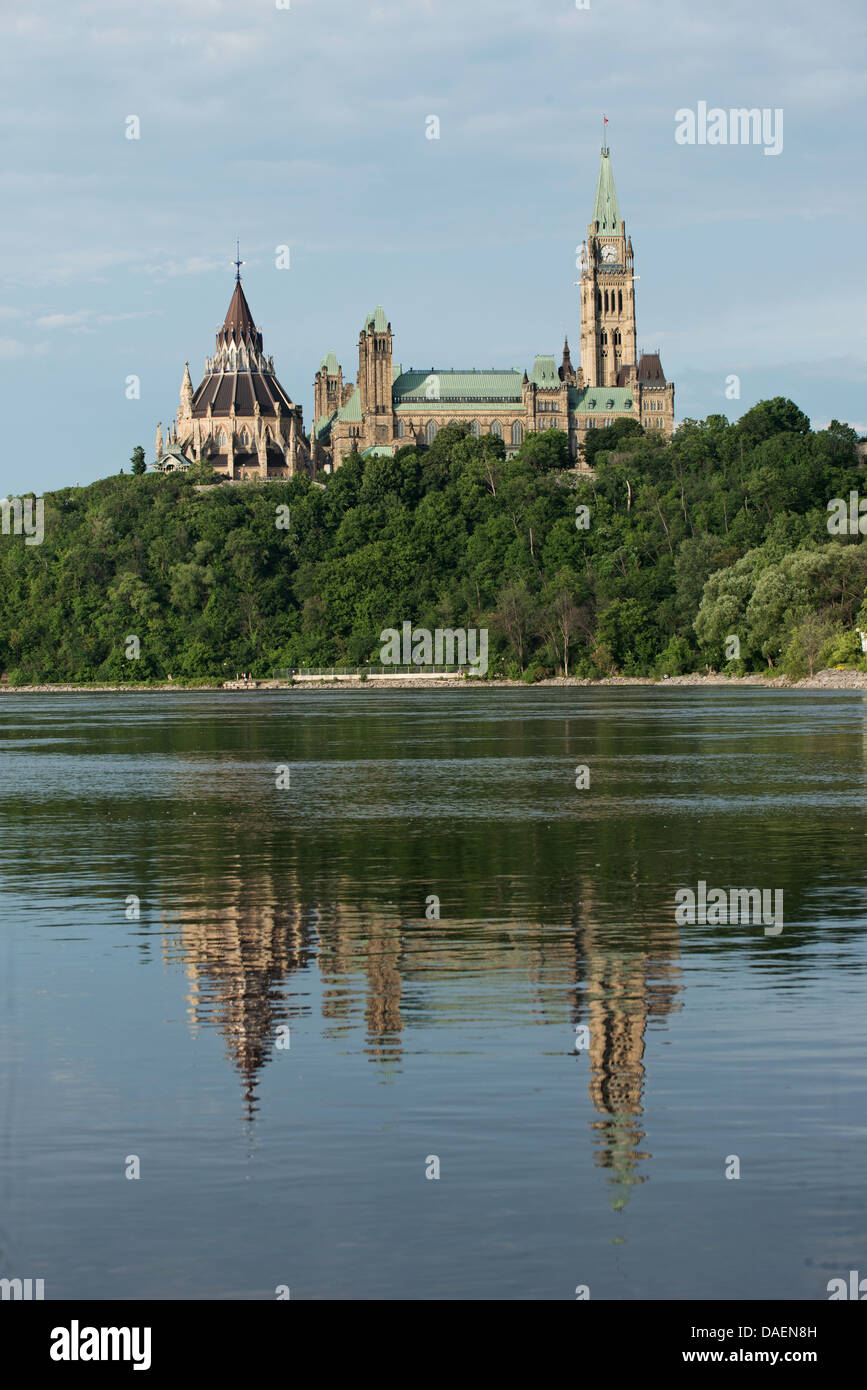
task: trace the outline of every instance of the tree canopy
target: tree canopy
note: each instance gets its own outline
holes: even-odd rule
[[[864,466],[855,432],[839,421],[817,432],[793,402],[779,398],[756,405],[735,425],[718,415],[683,422],[670,442],[617,426],[591,433],[592,477],[569,469],[565,435],[555,430],[529,435],[512,459],[497,436],[474,438],[463,424],[442,428],[428,449],[403,448],[393,457],[348,457],[323,487],[304,479],[202,487],[212,476],[207,465],[182,474],[116,474],[82,489],[69,488],[45,495],[43,543],[27,546],[25,534],[0,534],[0,669],[13,681],[137,681],[148,678],[226,678],[244,669],[262,677],[284,667],[377,661],[383,628],[489,628],[491,672],[534,679],[544,674],[673,674],[707,667],[804,673],[817,665],[860,662],[859,624],[866,629],[867,548],[861,535],[829,534],[828,502],[864,488]],[[130,636],[139,638],[139,657],[128,656]]]

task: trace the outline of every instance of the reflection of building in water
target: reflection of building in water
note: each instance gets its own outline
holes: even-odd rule
[[[349,978],[363,973],[366,977],[367,1052],[374,1060],[398,1060],[402,1054],[399,1036],[404,1028],[400,1010],[402,988],[401,961],[403,952],[401,923],[397,920],[387,921],[358,909],[351,909],[337,905],[323,910],[317,957],[323,988],[322,1015],[334,1024],[325,1033],[333,1037],[349,1031],[357,1005],[357,992],[348,985]]]
[[[258,1076],[273,1051],[279,1025],[310,1010],[285,999],[285,983],[293,973],[317,963],[323,983],[323,1017],[344,1025],[330,1030],[332,1036],[351,1029],[361,995],[366,996],[367,1052],[376,1061],[398,1060],[401,1054],[401,923],[387,922],[339,905],[303,909],[294,904],[274,906],[281,897],[269,875],[247,878],[243,885],[238,875],[228,875],[217,884],[202,884],[200,900],[188,899],[183,908],[166,915],[165,958],[181,960],[189,982],[188,1013],[193,1032],[201,1026],[215,1026],[226,1040],[227,1054],[242,1078],[248,1119],[255,1113]]]
[[[309,1007],[287,998],[286,984],[294,973],[317,966],[322,985],[322,1013],[328,1037],[348,1036],[364,1009],[367,1054],[373,1061],[395,1064],[402,1056],[402,1005],[406,988],[451,974],[465,981],[490,970],[517,975],[516,1000],[529,994],[529,1011],[539,1024],[589,1025],[590,1096],[599,1119],[595,1120],[597,1164],[609,1170],[618,1191],[612,1205],[622,1207],[640,1176],[644,1082],[647,1026],[679,1008],[678,935],[672,927],[621,930],[600,922],[586,887],[573,928],[466,922],[433,933],[427,921],[404,922],[341,903],[301,908],[291,902],[292,884],[279,889],[269,874],[224,876],[218,884],[202,882],[200,895],[169,915],[165,949],[167,958],[181,961],[191,985],[187,996],[191,1026],[215,1026],[225,1038],[227,1054],[242,1078],[248,1119],[255,1115],[258,1076],[273,1051],[279,1024],[309,1013]],[[432,1007],[428,990],[414,1002],[414,1015],[421,1018]]]
[[[286,1002],[282,990],[284,979],[312,959],[310,926],[296,907],[275,908],[262,899],[260,883],[254,882],[243,888],[237,878],[222,881],[220,889],[232,888],[234,896],[223,902],[188,904],[166,936],[166,958],[181,957],[191,987],[187,995],[188,1013],[193,1031],[210,1023],[217,1027],[227,1043],[227,1054],[241,1076],[248,1118],[255,1112],[257,1076],[272,1051],[278,1025],[303,1011]]]
[[[673,963],[678,953],[679,940],[674,928],[634,928],[630,937],[587,916],[581,932],[576,975],[585,982],[582,1005],[579,995],[578,1020],[589,1026],[590,1093],[593,1105],[602,1118],[592,1123],[597,1135],[596,1162],[609,1171],[619,1194],[611,1201],[616,1210],[626,1204],[632,1186],[645,1179],[638,1173],[638,1164],[649,1156],[639,1147],[646,1134],[642,1127],[645,1072],[644,1057],[647,1026],[682,1007],[679,998],[681,969]]]

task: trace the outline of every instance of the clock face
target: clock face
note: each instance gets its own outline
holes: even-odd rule
[[[602,248],[602,260],[606,263],[611,263],[617,261],[617,248],[611,244],[605,244]]]

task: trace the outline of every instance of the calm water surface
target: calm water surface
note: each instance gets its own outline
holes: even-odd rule
[[[580,1283],[596,1298],[827,1298],[827,1280],[867,1266],[864,1173],[867,1103],[865,775],[867,702],[862,695],[753,690],[551,689],[2,697],[0,714],[0,1276],[45,1278],[47,1298],[272,1298],[283,1283],[294,1298],[573,1298]],[[784,930],[767,936],[760,924],[677,926],[673,894],[704,879],[710,887],[782,888]],[[577,766],[589,767],[590,787],[575,788]],[[140,1179],[124,1176],[131,1155],[140,1159]]]

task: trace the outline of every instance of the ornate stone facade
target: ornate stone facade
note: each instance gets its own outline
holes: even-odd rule
[[[235,288],[213,358],[206,359],[205,378],[194,392],[188,366],[184,371],[177,417],[164,442],[161,426],[157,430],[157,467],[168,471],[202,458],[229,479],[281,477],[334,470],[350,452],[391,454],[404,445],[429,445],[440,428],[453,422],[466,422],[475,434],[498,434],[511,454],[530,433],[556,428],[566,432],[574,465],[584,469],[582,444],[587,431],[627,417],[670,436],[674,428],[674,384],[665,378],[658,352],[637,351],[633,247],[619,210],[608,148],[603,146],[593,213],[580,254],[580,366],[574,368],[566,339],[559,366],[553,356],[536,356],[532,369],[406,369],[394,362],[392,327],[380,305],[366,317],[359,334],[357,380],[347,380],[333,350],[323,358],[314,380],[314,423],[309,436],[304,435],[301,406],[293,404],[274,374],[273,358],[266,358],[240,282],[240,259]]]
[[[194,392],[187,362],[182,381],[179,407],[164,448],[161,425],[156,430],[156,468],[165,471],[187,468],[192,461],[206,460],[228,479],[289,477],[299,472],[311,473],[311,443],[304,435],[301,406],[293,403],[275,375],[273,358],[264,356],[261,332],[256,329],[241,283],[239,265],[235,288],[222,328],[217,332],[215,356],[206,359],[204,379]]]
[[[503,438],[508,453],[517,449],[528,433],[556,427],[568,433],[570,455],[580,469],[584,466],[581,446],[587,430],[628,417],[670,436],[674,427],[674,385],[665,378],[658,352],[639,353],[636,344],[633,247],[619,212],[608,147],[602,149],[596,197],[587,238],[580,249],[581,365],[575,369],[566,340],[559,367],[553,356],[537,356],[529,373],[517,367],[507,370],[404,369],[393,361],[393,330],[380,305],[366,318],[359,336],[357,386],[347,384],[333,351],[324,358],[316,377],[314,436],[326,468],[336,467],[349,451],[390,453],[406,444],[429,444],[443,424],[467,422],[475,434],[494,433]]]

